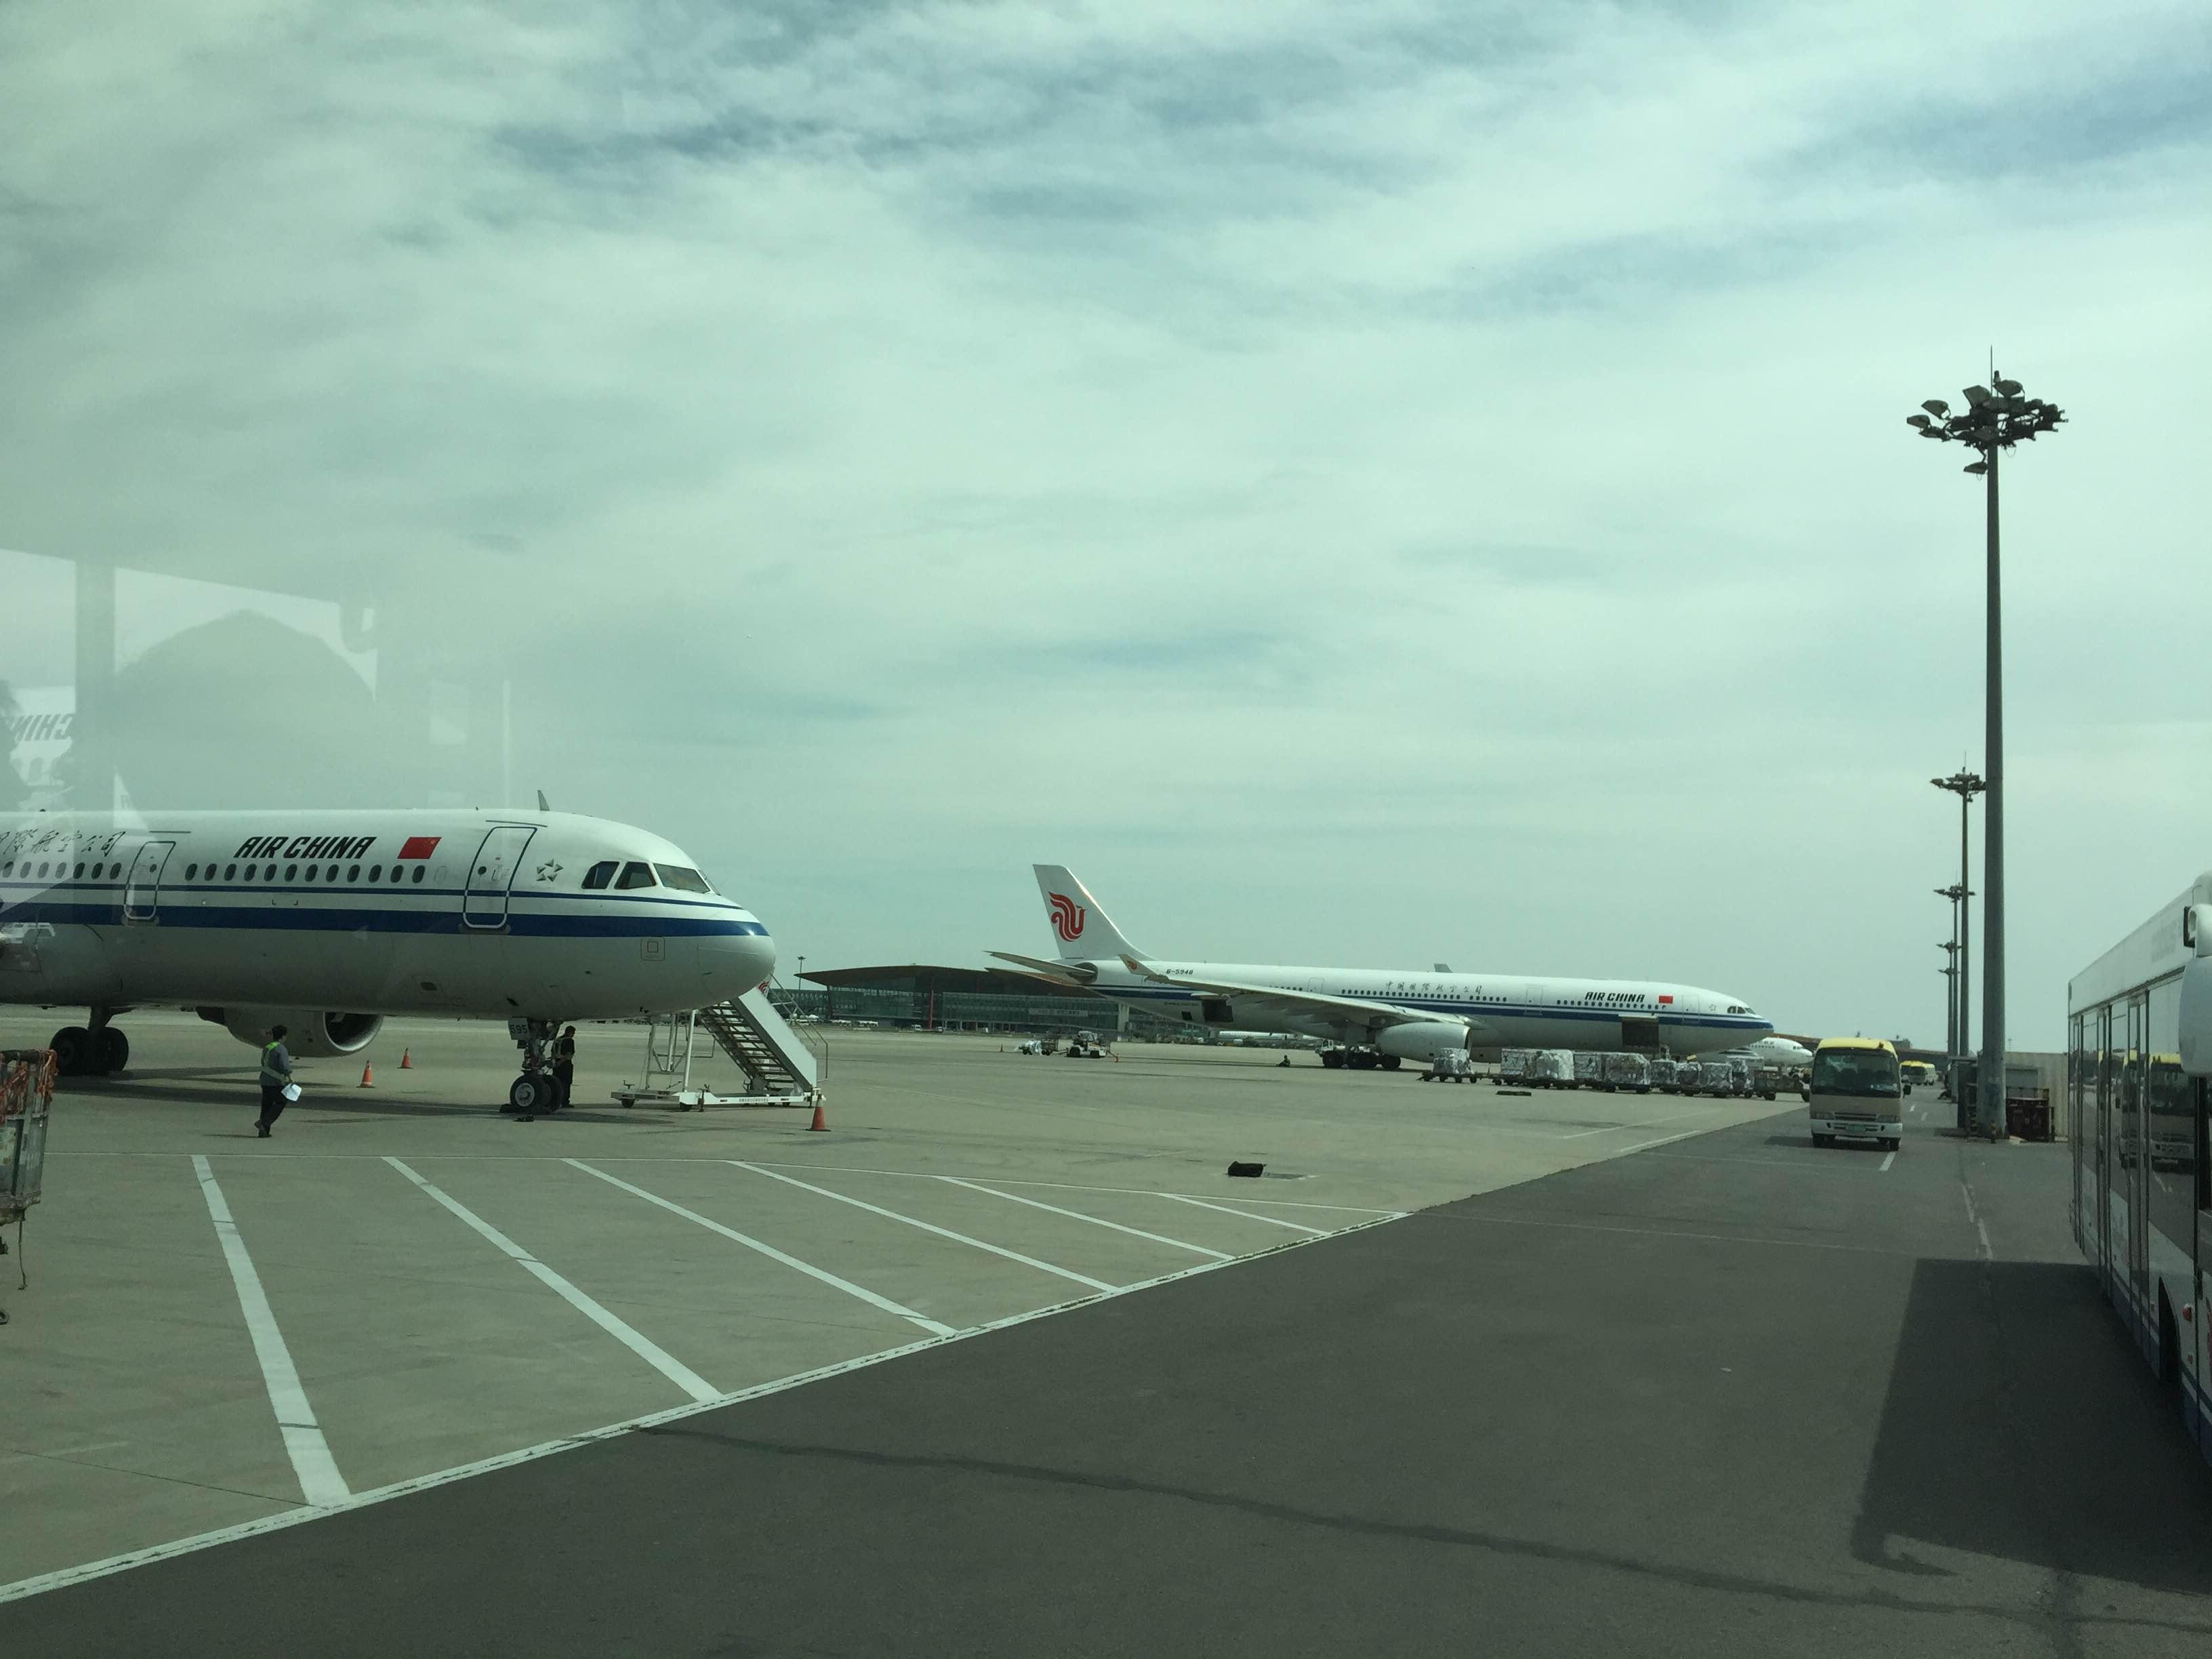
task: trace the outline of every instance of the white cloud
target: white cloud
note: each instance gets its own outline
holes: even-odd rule
[[[0,420],[0,544],[327,596],[368,583],[380,598],[391,774],[410,766],[407,684],[515,683],[519,785],[677,834],[816,961],[971,955],[1035,933],[1023,863],[1073,858],[1158,949],[1662,974],[1735,988],[1801,1027],[1934,1031],[1948,804],[1921,780],[1979,751],[1978,498],[1900,424],[1917,399],[1978,376],[1986,345],[2080,419],[2008,471],[2015,1030],[2051,1042],[2063,978],[2187,873],[2206,799],[2207,710],[2181,665],[2205,488],[2166,396],[2206,360],[2206,55],[2186,6],[2106,7],[1096,7],[359,9],[18,6],[0,15],[0,101],[32,117],[0,161],[0,349],[14,392]],[[479,710],[474,787],[501,775]]]

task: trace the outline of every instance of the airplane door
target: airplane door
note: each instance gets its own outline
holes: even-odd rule
[[[465,891],[463,917],[465,927],[487,929],[502,928],[507,921],[510,887],[528,843],[536,831],[532,827],[504,826],[489,830],[471,865]]]
[[[157,920],[159,888],[161,874],[175,843],[168,841],[149,841],[140,848],[135,858],[125,886],[123,911],[124,921],[131,923],[152,922]]]

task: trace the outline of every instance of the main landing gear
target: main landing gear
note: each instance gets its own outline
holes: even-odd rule
[[[1322,1066],[1330,1068],[1399,1070],[1403,1063],[1400,1056],[1382,1054],[1373,1049],[1342,1048],[1324,1048],[1320,1054]]]
[[[511,1085],[502,1112],[529,1121],[557,1110],[561,1104],[561,1086],[552,1070],[552,1052],[560,1022],[542,1020],[510,1019],[508,1030],[522,1054],[521,1072]]]
[[[121,1072],[127,1067],[131,1047],[125,1033],[107,1023],[117,1010],[96,1007],[90,1011],[89,1026],[63,1027],[52,1036],[48,1045],[56,1056],[58,1073],[65,1077],[105,1076]]]

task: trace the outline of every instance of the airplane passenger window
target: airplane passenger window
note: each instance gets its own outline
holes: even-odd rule
[[[264,881],[274,881],[276,878],[277,867],[272,863],[264,867],[263,876]]]
[[[291,882],[296,878],[298,866],[287,866],[284,874],[284,878],[287,882]]]
[[[349,866],[346,878],[349,883],[353,883],[358,880],[361,872],[361,867],[357,864]],[[335,866],[333,866],[333,877],[335,873]]]
[[[83,879],[86,866],[82,862],[78,862],[75,866],[74,879]]]
[[[581,885],[586,890],[596,890],[607,888],[611,884],[618,866],[617,861],[605,860],[592,865],[583,878]]]
[[[228,881],[234,878],[237,873],[237,867],[235,863],[226,866],[224,873],[224,879]]]
[[[311,865],[306,867],[305,878],[307,882],[313,882],[317,878],[317,867]]]
[[[334,865],[328,866],[325,873],[325,881],[335,882],[338,878],[338,866]]]
[[[249,864],[245,867],[243,878],[245,881],[251,882],[255,878],[256,868],[253,865]]]
[[[617,888],[625,890],[647,888],[657,885],[651,866],[642,862],[631,862],[625,865],[616,884]]]
[[[402,880],[404,873],[403,866],[396,863],[392,867],[390,873],[390,880],[396,884]]]
[[[381,879],[381,866],[371,866],[368,872],[368,880],[371,883],[376,883]]]
[[[713,890],[701,873],[688,867],[656,864],[655,868],[663,884],[678,890],[705,894]]]
[[[412,879],[415,884],[419,884],[423,881],[426,872],[426,866],[417,865],[413,871]],[[398,872],[395,869],[395,877]]]
[[[198,864],[188,865],[185,878],[189,880],[197,878],[198,869]],[[96,867],[94,874],[98,873]]]

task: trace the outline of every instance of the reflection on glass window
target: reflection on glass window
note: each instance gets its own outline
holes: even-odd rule
[[[702,874],[694,869],[668,865],[653,866],[663,884],[678,890],[704,894],[713,890]]]
[[[653,887],[658,884],[650,866],[644,863],[633,861],[625,865],[617,883],[617,888],[625,890]]]
[[[581,884],[585,890],[598,890],[608,888],[611,884],[619,866],[617,860],[605,860],[593,864],[584,876]]]

